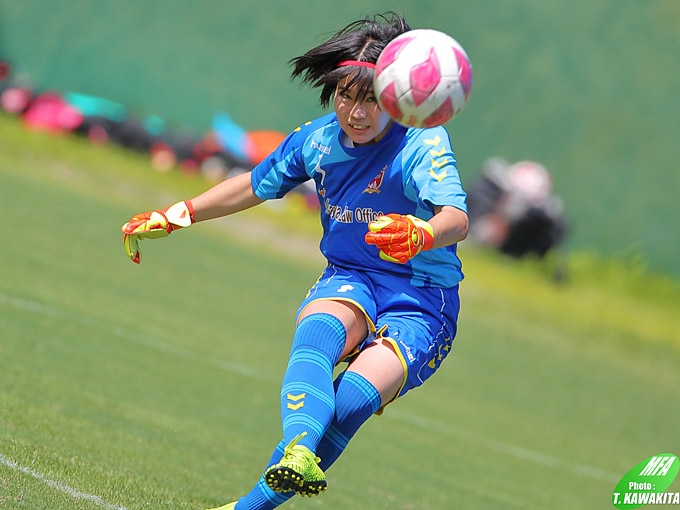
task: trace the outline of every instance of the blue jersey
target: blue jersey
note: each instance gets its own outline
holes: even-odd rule
[[[448,133],[443,127],[424,129],[406,128],[395,123],[377,144],[349,147],[343,143],[343,133],[335,114],[331,113],[309,122],[293,131],[274,152],[252,170],[252,187],[257,196],[263,199],[281,198],[289,191],[311,178],[315,183],[321,207],[320,212],[323,231],[320,248],[329,263],[346,268],[393,275],[408,279],[412,285],[423,287],[454,287],[463,277],[455,245],[422,252],[404,265],[380,260],[376,246],[365,244],[364,237],[368,230],[367,224],[383,214],[396,213],[413,215],[427,221],[434,215],[434,206],[452,206],[467,212],[466,195],[462,188]]]

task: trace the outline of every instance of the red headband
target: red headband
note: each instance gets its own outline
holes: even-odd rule
[[[346,61],[341,61],[338,65],[338,67],[351,66],[357,66],[364,67],[372,69],[376,69],[376,65],[373,63],[363,61],[353,60],[344,60]]]

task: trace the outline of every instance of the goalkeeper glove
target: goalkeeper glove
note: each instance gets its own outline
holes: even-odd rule
[[[124,235],[124,247],[129,258],[135,263],[139,264],[141,260],[141,253],[139,249],[139,240],[147,238],[154,239],[167,236],[175,230],[188,227],[194,222],[194,212],[190,201],[183,201],[161,210],[147,212],[135,215],[120,228]]]
[[[410,215],[388,214],[379,217],[368,225],[369,231],[365,236],[365,241],[376,246],[380,251],[379,255],[381,259],[391,262],[403,264],[407,262],[422,251],[431,249],[434,242],[434,233],[431,225],[427,222]]]

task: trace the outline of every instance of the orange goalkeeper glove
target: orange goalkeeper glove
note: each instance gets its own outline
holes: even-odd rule
[[[392,262],[404,264],[421,252],[432,248],[434,241],[434,233],[431,225],[427,222],[410,215],[389,214],[379,217],[368,225],[369,231],[365,236],[365,241],[376,246],[380,251],[379,255],[381,259]]]
[[[141,260],[141,253],[139,249],[139,240],[147,238],[154,239],[167,236],[175,230],[188,227],[194,222],[193,216],[194,212],[190,201],[183,201],[161,210],[147,212],[135,215],[120,228],[124,235],[124,244],[127,255],[133,262],[139,264]]]

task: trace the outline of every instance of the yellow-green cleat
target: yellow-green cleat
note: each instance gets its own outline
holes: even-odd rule
[[[216,508],[210,509],[206,509],[209,510],[234,510],[236,506],[237,502],[233,502]]]
[[[304,432],[292,440],[284,449],[284,454],[280,462],[269,467],[264,474],[265,482],[274,492],[288,492],[293,491],[300,495],[312,497],[326,490],[327,486],[324,472],[319,466],[320,459],[310,450],[305,446],[296,444],[307,434]]]

